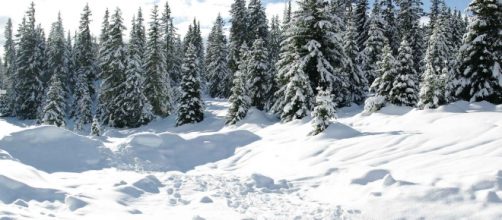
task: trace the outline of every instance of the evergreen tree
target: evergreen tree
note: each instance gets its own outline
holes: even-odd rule
[[[92,122],[91,129],[91,136],[100,136],[101,132],[101,129],[99,121],[96,117],[94,117]]]
[[[248,35],[247,42],[251,44],[256,40],[260,39],[264,40],[266,45],[268,45],[268,41],[269,33],[265,9],[262,5],[260,0],[250,0],[248,7]]]
[[[413,58],[415,71],[418,73],[422,72],[424,53],[424,47],[426,44],[425,35],[427,31],[420,27],[420,23],[419,23],[423,13],[422,4],[421,0],[400,0],[400,10],[398,16],[398,23],[401,39],[406,38],[413,52],[412,56]]]
[[[395,9],[394,6],[394,0],[384,0],[380,3],[384,6],[383,12],[382,10],[382,15],[384,22],[384,36],[388,39],[390,46],[392,49],[393,54],[397,54],[398,49],[400,40],[399,39],[399,32],[397,28],[396,15]]]
[[[97,71],[95,54],[93,52],[93,44],[89,26],[91,13],[88,5],[86,5],[81,15],[80,23],[75,44],[75,83],[76,83],[74,91],[74,116],[76,119],[78,125],[82,125],[91,123],[92,117],[92,95],[95,91],[94,86],[94,80]]]
[[[145,85],[145,91],[144,93],[152,106],[153,114],[162,117],[166,117],[170,115],[172,110],[171,97],[172,99],[171,88],[165,67],[165,59],[162,47],[162,36],[158,16],[158,9],[156,5],[152,12],[150,24],[150,28],[148,34],[146,61],[145,68],[146,72]]]
[[[431,6],[429,16],[429,27],[431,35],[432,35],[433,32],[437,23],[437,19],[438,20],[441,13],[441,9],[445,6],[444,0],[431,0]]]
[[[118,98],[122,100],[123,104],[121,107],[124,117],[121,119],[125,127],[138,127],[150,121],[154,117],[151,113],[151,107],[146,97],[143,92],[144,71],[143,67],[144,57],[145,34],[141,19],[137,21],[133,18],[129,44],[128,45],[128,58],[126,71],[125,92]]]
[[[369,83],[371,85],[377,76],[378,78],[377,68],[378,70],[377,63],[382,53],[383,48],[388,42],[387,38],[384,35],[384,29],[383,31],[384,22],[381,16],[380,4],[376,3],[373,8],[369,23],[368,39],[366,41],[364,45],[364,49],[361,55],[361,61],[362,69]]]
[[[336,117],[335,105],[333,101],[332,93],[329,89],[323,90],[320,88],[318,88],[318,93],[316,97],[316,101],[314,110],[312,113],[313,120],[312,125],[314,129],[310,134],[313,135],[317,135],[321,133],[327,129],[330,124],[330,120]]]
[[[240,52],[242,60],[239,63],[239,69],[236,73],[233,81],[233,85],[231,90],[232,94],[229,99],[230,105],[227,115],[226,125],[231,125],[235,124],[239,121],[246,117],[248,111],[251,103],[248,93],[248,88],[246,82],[246,73],[248,68],[247,62],[247,58],[248,48],[246,44],[242,44]]]
[[[448,45],[449,41],[447,37],[448,18],[447,18],[444,13],[436,21],[436,25],[433,25],[434,29],[429,41],[425,60],[426,62],[425,70],[420,87],[420,99],[418,104],[420,108],[436,108],[445,102],[445,80],[447,76],[442,73],[448,73],[449,62],[451,54],[450,51],[451,49]]]
[[[394,104],[398,105],[402,105],[414,107],[417,103],[418,99],[418,79],[419,77],[414,68],[413,58],[412,53],[413,55],[412,49],[406,38],[404,38],[400,46],[397,59],[397,75],[394,81],[393,86],[390,92],[390,96],[389,101]]]
[[[229,71],[228,67],[227,54],[228,56],[227,40],[223,32],[224,22],[221,16],[219,14],[218,16],[210,34],[209,33],[207,45],[208,44],[206,55],[207,72],[208,88],[208,92],[211,97],[217,97],[224,98],[229,97],[230,93],[231,93],[230,89],[232,85],[230,70]]]
[[[5,116],[15,116],[15,104],[16,96],[15,92],[16,78],[16,58],[16,54],[15,43],[13,37],[12,22],[10,18],[6,22],[4,37],[5,37],[4,48],[4,56],[3,69],[4,73],[3,88],[6,92],[0,99],[1,104],[0,111],[0,115]]]
[[[347,99],[347,103],[353,102],[361,105],[366,97],[366,92],[368,85],[367,79],[361,69],[359,64],[359,60],[357,42],[357,36],[355,19],[351,10],[348,15],[349,19],[347,22],[347,29],[344,35],[344,50],[348,58],[347,66],[346,70],[348,74],[349,81],[348,83],[350,87],[351,95]]]
[[[57,74],[53,74],[50,82],[50,86],[48,91],[47,96],[46,104],[43,109],[43,115],[41,120],[43,124],[54,125],[58,127],[65,127],[65,106],[64,89],[61,82],[60,78]]]
[[[231,23],[230,31],[229,44],[229,67],[232,73],[235,73],[238,69],[238,63],[240,60],[240,56],[239,51],[243,43],[247,42],[248,32],[248,13],[246,8],[246,4],[245,0],[235,0],[231,7],[230,13],[231,15],[230,23]]]
[[[365,48],[365,42],[367,41],[368,37],[369,25],[367,12],[368,6],[368,0],[358,0],[355,11],[354,15],[356,19],[357,42],[357,46],[358,46],[360,52],[364,50]]]
[[[270,83],[272,80],[269,70],[269,55],[265,43],[262,39],[258,39],[254,41],[254,42],[250,52],[247,57],[247,83],[249,90],[249,94],[251,101],[251,105],[256,107],[260,110],[264,110],[270,88]]]
[[[47,44],[47,74],[52,77],[57,77],[58,81],[57,82],[61,88],[58,95],[63,96],[63,102],[65,102],[68,96],[69,88],[67,83],[69,74],[66,59],[66,41],[62,21],[60,14],[58,14],[58,18],[57,22],[53,23]],[[61,105],[62,109],[59,109],[66,113],[65,105]],[[50,85],[54,87],[56,85]],[[46,97],[49,98],[54,98],[52,97]],[[50,82],[53,84],[54,82]]]
[[[171,10],[169,6],[168,2],[166,2],[160,23],[163,31],[164,41],[164,46],[163,44],[165,55],[165,65],[171,85],[175,87],[179,85],[181,78],[181,63],[179,57],[177,56],[176,45],[177,36],[176,31],[173,20],[171,16]]]
[[[388,44],[383,49],[383,55],[382,53],[383,58],[378,63],[378,73],[379,77],[374,81],[370,89],[375,92],[375,95],[384,97],[388,100],[390,93],[393,88],[393,84],[395,80],[397,75],[397,71],[396,67],[398,63],[396,61],[392,54],[392,50]]]
[[[279,61],[280,53],[280,46],[282,38],[282,29],[281,29],[278,15],[272,18],[271,24],[271,28],[269,42],[269,46],[270,66],[269,75],[271,76],[270,85],[270,91],[267,98],[267,102],[265,108],[267,110],[271,110],[272,105],[276,102],[276,98],[274,94],[278,91],[278,84],[277,79],[278,71],[275,64]]]
[[[179,126],[186,124],[195,123],[201,122],[204,117],[204,108],[203,103],[201,98],[200,85],[199,75],[197,65],[197,48],[193,44],[189,44],[184,58],[182,68],[183,72],[181,84],[181,88],[182,92],[176,125]]]
[[[34,3],[32,3],[25,16],[21,24],[18,32],[19,36],[17,50],[15,89],[16,99],[15,101],[16,105],[16,116],[21,119],[36,119],[40,110],[42,101],[42,97],[44,93],[42,77],[42,70],[41,70],[38,62],[40,54],[39,47],[39,39],[37,31],[35,27],[35,12]]]
[[[123,105],[123,100],[120,99],[121,95],[125,93],[124,82],[126,78],[125,72],[127,64],[126,61],[127,53],[123,40],[123,32],[124,28],[120,9],[118,7],[112,16],[110,25],[108,31],[109,36],[106,42],[104,42],[104,46],[107,56],[103,57],[102,64],[105,68],[102,69],[102,76],[101,89],[99,99],[100,116],[103,123],[112,127],[124,127],[125,125],[122,120],[124,116],[121,108]]]
[[[468,32],[464,38],[464,44],[461,48],[459,54],[457,71],[454,72],[453,89],[453,96],[460,99],[472,102],[483,100],[498,104],[502,103],[502,73],[501,68],[502,52],[502,2],[494,0],[473,0],[469,6],[470,10],[474,15],[468,28]]]
[[[104,66],[105,63],[104,60],[107,59],[108,54],[106,54],[110,51],[107,51],[106,42],[108,41],[109,37],[108,33],[109,31],[110,26],[109,19],[109,10],[107,9],[106,8],[105,13],[103,18],[101,32],[99,38],[99,55],[98,60],[99,72],[98,79],[103,80],[102,72],[106,70],[103,69],[107,67]],[[98,111],[98,115],[100,114]]]

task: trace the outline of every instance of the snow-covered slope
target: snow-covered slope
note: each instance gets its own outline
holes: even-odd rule
[[[421,111],[409,108],[390,106],[370,116],[361,116],[359,107],[341,109],[338,114],[339,118],[324,134],[315,137],[307,136],[311,129],[309,119],[280,124],[273,116],[252,109],[247,118],[235,126],[225,128],[223,120],[229,104],[221,100],[207,100],[206,120],[199,124],[174,128],[174,117],[156,121],[142,128],[124,130],[108,129],[103,137],[94,138],[53,127],[28,125],[12,119],[0,119],[0,217],[12,218],[103,219],[298,219],[496,219],[502,218],[502,107],[484,103],[459,102],[434,110]]]

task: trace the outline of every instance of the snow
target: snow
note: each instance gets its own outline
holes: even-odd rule
[[[251,108],[247,117],[234,126],[223,126],[229,104],[224,100],[210,99],[205,102],[205,121],[175,128],[175,116],[157,120],[146,126],[134,129],[105,129],[102,137],[82,136],[61,128],[49,126],[38,126],[8,118],[0,120],[0,218],[13,219],[165,219],[167,215],[171,219],[431,219],[501,219],[502,213],[502,107],[485,102],[472,103],[458,102],[435,109],[419,110],[413,108],[388,105],[370,115],[364,114],[361,106],[338,109],[338,116],[324,133],[310,137],[311,117],[282,124],[271,115]]]

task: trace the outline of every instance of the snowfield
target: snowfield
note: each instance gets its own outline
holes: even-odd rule
[[[145,127],[125,130],[107,129],[102,137],[92,137],[49,126],[35,126],[30,122],[22,122],[9,118],[0,119],[0,219],[192,219],[197,220],[208,219],[502,219],[502,107],[483,102],[479,103],[458,102],[433,110],[420,110],[404,107],[389,106],[369,116],[362,116],[362,108],[356,106],[339,110],[337,119],[325,133],[315,137],[307,136],[311,129],[310,118],[283,124],[271,115],[252,109],[245,120],[232,127],[223,126],[228,105],[227,101],[209,99],[206,103],[205,120],[199,124],[176,127],[174,117],[155,121]]]

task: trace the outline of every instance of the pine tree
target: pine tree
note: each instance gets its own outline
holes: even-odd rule
[[[368,6],[368,0],[358,0],[355,11],[354,16],[356,19],[357,42],[357,46],[358,46],[360,52],[364,50],[365,48],[365,42],[367,41],[368,37],[369,25],[367,12]]]
[[[57,74],[53,74],[50,82],[50,86],[48,91],[47,96],[46,104],[43,109],[43,115],[41,121],[43,124],[54,125],[58,127],[65,127],[65,106],[64,89],[61,82],[60,78]]]
[[[164,43],[163,47],[165,54],[165,67],[169,77],[171,85],[174,87],[179,86],[181,78],[181,63],[177,54],[176,42],[177,38],[176,30],[173,20],[171,16],[171,10],[168,2],[166,2],[160,23],[163,33],[164,39],[163,43]]]
[[[394,81],[392,91],[391,89],[389,101],[394,104],[398,105],[402,105],[414,107],[417,103],[418,99],[418,79],[419,77],[414,68],[413,57],[412,55],[413,53],[412,49],[406,38],[404,38],[400,46],[397,59],[397,75]]]
[[[381,3],[384,8],[382,12],[382,16],[384,21],[384,36],[387,38],[392,49],[393,54],[397,54],[397,53],[399,46],[400,39],[399,38],[399,32],[397,28],[396,15],[393,0],[383,0]]]
[[[181,84],[181,88],[182,92],[176,125],[179,126],[186,124],[196,123],[201,122],[204,118],[204,108],[203,103],[201,98],[200,85],[199,75],[197,65],[197,48],[193,44],[189,44],[184,58],[182,68],[183,72]]]
[[[129,44],[128,45],[128,60],[126,69],[125,92],[118,98],[122,100],[123,105],[121,106],[123,114],[124,114],[122,119],[124,127],[138,127],[150,121],[154,116],[150,113],[151,107],[146,97],[143,92],[143,84],[145,72],[143,68],[144,56],[145,34],[142,22],[142,20],[136,21],[136,18],[133,18]]]
[[[366,93],[368,85],[367,80],[362,71],[359,64],[359,50],[357,46],[357,36],[355,19],[350,9],[348,17],[350,18],[347,21],[347,29],[344,35],[344,50],[349,60],[346,67],[346,72],[348,73],[349,83],[351,95],[347,97],[347,103],[353,102],[358,104],[362,104],[366,97]]]
[[[58,78],[57,82],[61,88],[58,95],[63,96],[63,102],[65,102],[68,96],[69,89],[68,84],[69,73],[67,64],[66,59],[66,41],[62,21],[60,14],[58,14],[58,18],[57,22],[53,23],[47,44],[47,75]],[[62,109],[59,109],[66,113],[65,105],[61,105]]]
[[[101,134],[101,129],[99,121],[96,117],[94,117],[92,122],[91,129],[91,136],[100,136]]]
[[[247,36],[248,38],[248,14],[245,0],[235,0],[231,7],[230,13],[231,15],[230,23],[231,23],[230,31],[229,44],[229,67],[232,73],[235,73],[238,69],[238,63],[240,60],[240,56],[239,51],[243,43],[248,41]]]
[[[400,34],[401,39],[406,38],[413,52],[412,56],[413,58],[415,71],[418,73],[422,73],[423,67],[424,52],[426,43],[426,39],[425,36],[427,31],[423,28],[421,28],[419,23],[423,13],[422,4],[421,0],[399,0],[400,10],[398,16],[398,23]]]
[[[377,63],[378,67],[377,71],[379,76],[373,83],[370,89],[375,92],[375,95],[384,97],[388,100],[390,93],[393,88],[393,84],[395,80],[397,75],[397,71],[396,67],[398,63],[396,61],[392,54],[392,50],[388,44],[383,48],[383,52],[382,54],[383,58]]]
[[[98,70],[98,78],[99,80],[103,80],[102,72],[104,71],[105,66],[103,65],[106,63],[102,61],[109,55],[106,53],[110,52],[106,50],[106,42],[108,41],[109,37],[108,32],[110,27],[109,18],[109,12],[108,8],[106,8],[101,27],[101,32],[99,37],[98,54],[98,65],[99,69]],[[98,107],[98,113],[96,114],[100,115],[100,110]],[[77,44],[77,42],[74,43]]]
[[[229,97],[230,93],[231,93],[230,89],[232,85],[230,70],[228,69],[228,65],[227,54],[228,56],[227,40],[223,32],[224,22],[221,16],[219,14],[214,25],[211,32],[208,37],[208,45],[206,54],[207,74],[208,85],[207,86],[208,92],[211,97],[217,97],[224,98]]]
[[[126,60],[126,49],[123,40],[123,32],[124,28],[120,9],[118,7],[112,16],[112,20],[108,30],[108,38],[104,45],[105,51],[107,51],[106,56],[101,60],[103,68],[102,69],[102,76],[101,89],[99,97],[99,106],[101,115],[100,116],[103,123],[112,127],[125,127],[124,123],[121,120],[123,116],[121,109],[123,105],[123,100],[117,99],[122,96],[120,95],[125,93],[124,82],[126,78],[125,71],[127,65]]]
[[[4,48],[4,59],[3,65],[4,75],[3,88],[7,93],[0,98],[1,105],[0,110],[0,115],[5,116],[15,116],[15,104],[16,96],[15,92],[16,78],[16,58],[16,52],[15,43],[13,37],[12,22],[10,18],[6,22],[4,37],[5,37]]]
[[[428,43],[428,47],[425,60],[426,60],[426,65],[425,70],[420,87],[420,99],[418,104],[420,108],[436,108],[440,105],[445,103],[445,80],[447,75],[442,74],[448,72],[450,56],[453,56],[450,52],[449,42],[447,30],[446,28],[449,26],[448,19],[444,11],[436,21],[433,32]]]
[[[335,106],[331,92],[329,88],[325,90],[318,88],[318,93],[316,97],[316,101],[314,110],[312,113],[313,120],[312,125],[314,129],[310,134],[313,135],[317,135],[321,133],[327,129],[331,123],[330,120],[336,117],[336,113]]]
[[[368,39],[366,41],[364,45],[364,49],[361,55],[361,61],[362,69],[367,79],[369,84],[372,84],[376,77],[378,77],[377,68],[377,63],[382,53],[383,48],[388,42],[387,38],[384,35],[384,31],[383,29],[384,23],[380,13],[380,4],[376,3],[373,8],[369,23]]]
[[[438,20],[441,13],[441,9],[445,6],[444,0],[431,0],[431,6],[429,16],[429,25],[430,35],[432,35]]]
[[[277,100],[274,94],[278,91],[278,84],[277,79],[278,71],[275,64],[279,61],[280,55],[280,46],[283,34],[282,35],[282,30],[279,22],[279,18],[280,17],[276,16],[272,18],[269,42],[269,46],[270,66],[269,74],[271,77],[270,84],[271,84],[269,93],[267,97],[267,102],[265,106],[265,110],[271,110],[272,106]]]
[[[19,36],[17,50],[15,89],[16,99],[15,101],[16,105],[16,116],[20,119],[36,119],[42,104],[42,97],[44,93],[42,77],[42,71],[38,62],[40,54],[39,47],[39,35],[35,27],[35,12],[34,3],[32,3],[25,16],[21,24],[18,32]]]
[[[246,44],[242,44],[240,52],[241,56],[241,60],[239,64],[239,70],[235,74],[231,91],[233,92],[229,99],[230,105],[227,115],[226,124],[228,125],[232,125],[245,118],[249,109],[251,102],[248,93],[248,88],[246,82],[246,75],[248,67],[247,60],[248,48]]]
[[[247,42],[251,44],[256,40],[260,39],[264,40],[266,45],[268,45],[268,41],[269,33],[266,14],[265,9],[262,5],[261,0],[250,0],[248,7],[248,35]]]
[[[82,126],[82,125],[91,123],[92,119],[92,95],[95,91],[94,86],[94,79],[97,74],[96,59],[95,55],[93,52],[93,44],[89,26],[91,13],[88,5],[86,5],[82,11],[79,28],[77,35],[77,39],[75,43],[75,81],[76,85],[74,91],[74,116],[78,125]]]
[[[162,36],[158,16],[158,9],[156,5],[152,12],[150,24],[150,28],[148,34],[146,61],[145,70],[146,70],[145,87],[145,92],[144,92],[152,106],[153,114],[162,117],[166,117],[170,115],[172,110],[171,97],[172,99],[171,88],[165,67],[165,59],[162,47]]]
[[[457,71],[454,72],[453,91],[453,96],[460,99],[472,102],[483,100],[498,104],[502,103],[502,73],[501,68],[502,52],[502,2],[494,0],[473,0],[469,7],[474,15],[468,28],[468,32],[464,38],[464,44],[461,48],[459,54]]]
[[[269,55],[265,43],[262,39],[255,40],[251,49],[247,57],[247,83],[249,90],[249,94],[251,101],[251,105],[256,107],[259,110],[264,110],[271,84],[272,78],[269,71]]]

